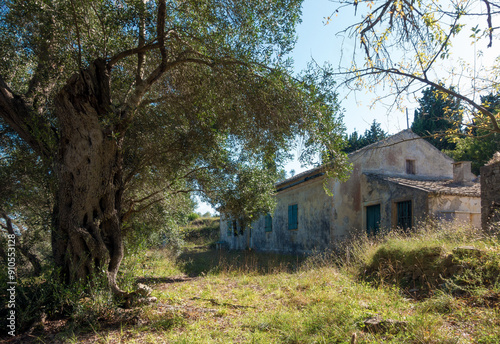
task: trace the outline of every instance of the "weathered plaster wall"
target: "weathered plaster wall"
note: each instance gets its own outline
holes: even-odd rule
[[[277,206],[273,215],[272,232],[265,232],[265,219],[263,215],[251,225],[252,229],[245,231],[244,235],[232,236],[227,236],[227,221],[221,221],[221,240],[227,242],[230,249],[237,249],[252,248],[264,251],[270,251],[296,253],[307,253],[328,248],[331,242],[330,237],[330,223],[332,204],[332,198],[327,195],[323,187],[324,177],[319,177],[284,190],[277,194]],[[298,204],[298,230],[288,230],[288,205]]]
[[[480,171],[481,179],[481,195],[482,213],[481,222],[483,229],[487,229],[488,225],[491,221],[500,221],[500,162],[496,162],[491,164],[481,167]]]
[[[227,218],[222,213],[221,217],[220,228],[220,241],[225,242],[228,247],[232,249],[241,250],[250,247],[251,243],[251,236],[252,234],[250,229],[246,229],[242,231],[239,221],[236,221],[237,228],[235,232],[232,227],[233,226],[232,221]],[[228,234],[228,226],[230,226],[230,230]]]
[[[416,135],[410,131],[404,131],[396,136],[348,155],[353,166],[353,171],[348,181],[344,183],[336,182],[333,186],[333,235],[335,240],[343,240],[352,230],[366,230],[365,213],[366,206],[381,203],[381,225],[388,228],[393,226],[393,207],[394,202],[413,199],[413,214],[418,217],[424,216],[428,209],[427,204],[424,200],[426,194],[406,187],[397,187],[391,183],[376,184],[371,188],[362,173],[366,172],[377,173],[388,175],[410,177],[414,176],[406,174],[406,160],[415,160],[415,176],[420,177],[426,176],[430,179],[453,179],[453,160],[447,156],[423,139],[417,139]]]
[[[381,220],[380,225],[381,229],[387,229],[396,227],[397,223],[396,219],[397,207],[397,202],[408,201],[412,201],[412,213],[413,221],[412,225],[415,225],[419,220],[424,218],[427,214],[428,206],[428,197],[426,192],[403,186],[370,176],[362,175],[363,194],[362,203],[362,211],[360,214],[359,228],[366,229],[366,207],[377,204],[381,204]]]
[[[450,195],[429,195],[429,215],[431,215],[438,219],[450,221],[457,220],[457,221],[470,223],[476,227],[481,227],[481,199],[477,197],[460,196]]]
[[[453,160],[434,147],[434,146],[410,131],[403,131],[397,135],[361,150],[353,153],[349,156],[350,160],[355,166],[362,167],[363,172],[383,172],[384,174],[406,176],[406,160],[415,160],[415,176],[426,176],[430,178],[453,178]]]

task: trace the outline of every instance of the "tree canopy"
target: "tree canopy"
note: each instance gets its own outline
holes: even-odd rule
[[[490,161],[496,152],[500,151],[500,134],[496,133],[492,133],[483,129],[473,129],[468,136],[456,140],[456,147],[452,150],[446,150],[445,152],[457,161],[472,161],[472,172],[476,174],[480,174],[480,168]],[[491,111],[497,114],[500,110],[500,94],[491,94],[481,97],[481,102]]]
[[[498,76],[499,66],[497,57],[493,64],[476,68],[460,57],[454,59],[452,63],[443,63],[468,49],[453,50],[452,48],[469,40],[470,44],[476,44],[479,50],[489,49],[498,43],[498,22],[500,11],[500,6],[497,2],[486,0],[455,0],[447,1],[358,0],[354,1],[339,1],[337,11],[342,11],[347,7],[353,8],[361,15],[361,19],[343,31],[355,40],[352,64],[339,73],[345,77],[344,84],[353,89],[363,89],[374,90],[376,86],[385,85],[384,92],[379,98],[385,99],[392,95],[396,97],[396,103],[399,107],[404,96],[410,96],[422,88],[433,87],[437,93],[442,93],[442,98],[451,97],[460,102],[464,112],[461,124],[470,128],[477,128],[491,132],[500,133],[498,113],[493,113],[482,103],[476,100],[478,94],[495,93],[499,91]],[[456,134],[456,126],[448,135]],[[334,16],[327,18],[334,20]]]
[[[45,179],[50,186],[53,218],[51,230],[53,257],[67,283],[85,278],[104,268],[112,288],[118,295],[125,295],[116,284],[116,275],[123,257],[123,235],[134,215],[154,205],[168,201],[175,205],[175,196],[198,191],[216,207],[223,209],[230,215],[250,218],[271,208],[276,168],[284,162],[297,137],[303,137],[305,160],[323,148],[341,153],[343,127],[332,84],[323,80],[321,73],[306,73],[300,81],[290,76],[288,56],[295,40],[294,29],[299,20],[301,0],[240,1],[91,0],[77,2],[72,0],[28,1],[7,0],[0,4],[0,127],[2,135],[10,135],[43,166]],[[345,171],[344,159],[339,159],[334,169],[339,176]]]
[[[375,120],[371,123],[370,129],[365,130],[364,134],[360,134],[355,130],[354,132],[347,136],[347,141],[346,146],[344,150],[347,153],[353,152],[366,146],[384,139],[387,137],[387,133],[382,129],[380,124]]]
[[[419,100],[420,107],[415,110],[413,122],[411,128],[413,132],[423,137],[437,148],[441,150],[447,149],[448,150],[454,149],[456,145],[453,141],[444,136],[446,132],[460,132],[462,120],[460,104],[456,99],[449,95],[441,93],[434,87],[429,87],[422,91],[422,96]]]

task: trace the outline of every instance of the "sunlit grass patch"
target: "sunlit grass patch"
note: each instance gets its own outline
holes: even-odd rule
[[[61,342],[120,343],[352,343],[497,343],[500,336],[499,288],[498,284],[499,250],[498,239],[469,228],[427,224],[413,232],[395,232],[374,238],[362,237],[350,242],[349,250],[328,252],[308,257],[279,255],[255,252],[215,251],[207,247],[189,248],[185,254],[176,257],[165,250],[148,251],[142,256],[137,256],[126,268],[130,285],[140,282],[152,285],[156,303],[138,308],[140,312],[123,320],[83,329],[72,327],[66,336],[61,337]],[[373,327],[368,319],[380,320],[382,325]],[[416,297],[417,292],[409,292],[419,287],[420,296]],[[429,292],[421,294],[425,287]]]

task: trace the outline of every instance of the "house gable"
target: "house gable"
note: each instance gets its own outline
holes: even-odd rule
[[[348,155],[349,159],[357,170],[358,173],[368,172],[379,173],[398,176],[406,176],[411,175],[420,176],[424,176],[435,179],[447,179],[453,177],[453,160],[422,138],[408,129],[383,140],[365,147]],[[412,173],[408,173],[410,168]]]

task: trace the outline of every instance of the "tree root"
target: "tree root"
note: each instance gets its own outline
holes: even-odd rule
[[[120,290],[119,296],[125,300],[124,308],[131,308],[137,306],[149,305],[157,301],[157,297],[151,297],[152,288],[144,284],[139,283],[136,290],[134,292],[128,293]]]

